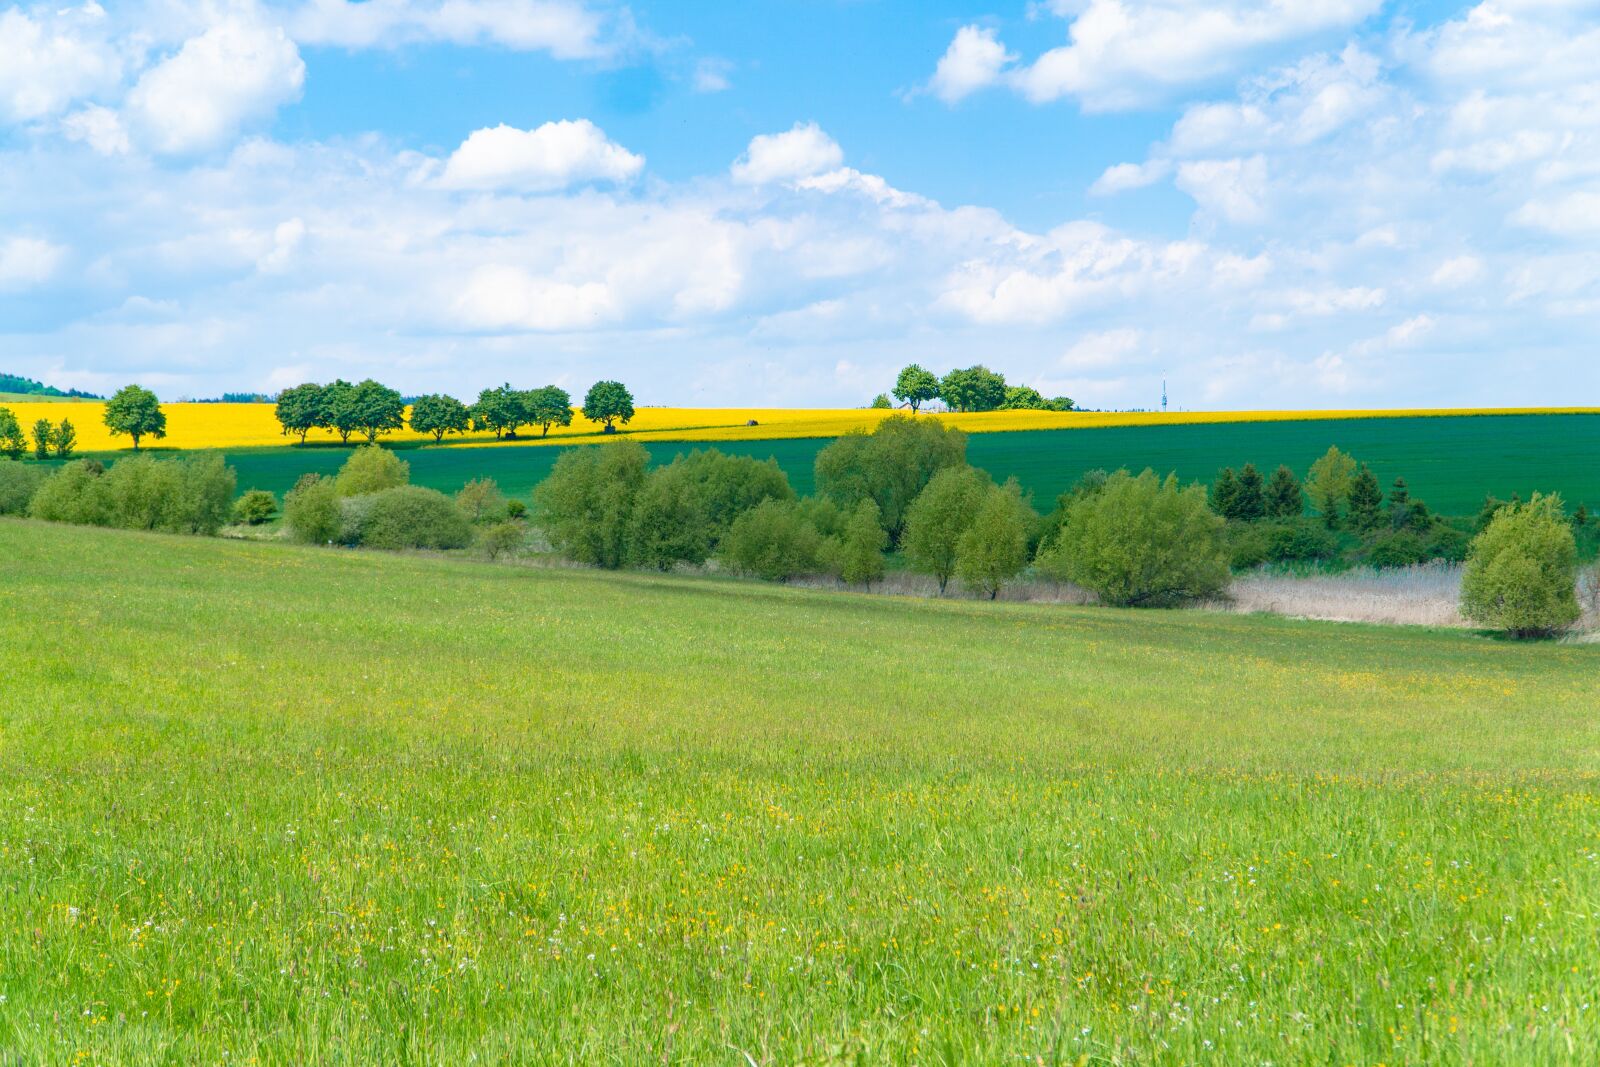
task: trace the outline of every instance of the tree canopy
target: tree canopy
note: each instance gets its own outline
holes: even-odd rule
[[[939,395],[953,410],[961,412],[980,412],[999,410],[1006,403],[1007,387],[1004,377],[982,365],[976,365],[972,367],[952,370],[940,381]]]
[[[609,380],[595,382],[586,395],[582,410],[584,417],[592,422],[602,423],[604,433],[615,433],[615,423],[627,424],[634,415],[634,404],[632,395],[622,383]]]
[[[431,394],[418,397],[411,407],[410,424],[412,430],[432,435],[437,444],[448,433],[465,434],[471,427],[471,418],[469,410],[459,399],[443,394]]]
[[[113,436],[127,435],[132,438],[133,450],[138,451],[142,438],[148,436],[160,439],[166,437],[166,418],[154,393],[137,385],[128,385],[121,389],[108,401],[104,410],[104,423]]]
[[[938,397],[940,393],[940,381],[936,375],[917,364],[910,364],[900,371],[893,392],[894,397],[909,405],[913,412],[918,411],[923,403]]]

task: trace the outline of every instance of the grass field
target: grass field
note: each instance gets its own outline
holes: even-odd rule
[[[1016,476],[1044,510],[1085,471],[1096,467],[1175,470],[1185,479],[1210,481],[1221,466],[1255,462],[1269,469],[1283,461],[1302,474],[1332,443],[1371,463],[1386,488],[1396,476],[1405,476],[1415,494],[1439,512],[1474,515],[1486,493],[1527,498],[1535,490],[1560,492],[1573,506],[1582,501],[1600,512],[1600,414],[1491,417],[1448,417],[1116,427],[1074,431],[1028,431],[975,434],[969,438],[968,458],[1000,479]],[[494,477],[505,491],[523,497],[547,474],[561,450],[496,447],[404,447],[414,482],[452,492],[474,477]],[[285,492],[301,473],[336,471],[349,450],[320,446],[232,451],[228,456],[239,472],[239,487]],[[798,439],[749,442],[716,442],[723,451],[777,458],[799,493],[812,491],[814,457],[827,440]],[[650,441],[646,446],[660,463],[697,444]]]
[[[1594,709],[1600,647],[1498,642],[1467,633],[1313,624],[1270,618],[893,600],[720,581],[539,569],[0,522],[0,777],[0,1057],[9,1062],[188,1063],[1592,1063],[1600,1061],[1600,728]]]

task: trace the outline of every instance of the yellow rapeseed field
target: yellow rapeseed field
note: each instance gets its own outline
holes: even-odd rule
[[[641,407],[625,429],[629,436],[646,441],[732,441],[832,437],[855,430],[869,430],[896,411],[863,409],[707,408]],[[1321,411],[1103,412],[1008,411],[928,415],[972,433],[1123,426],[1433,416],[1600,413],[1600,408],[1333,410]],[[297,439],[282,435],[271,404],[172,404],[162,405],[168,419],[165,440],[146,440],[145,446],[184,449],[261,447],[289,444]],[[71,418],[81,451],[101,451],[130,447],[127,437],[113,438],[103,424],[101,403],[5,403],[27,429],[37,420]],[[599,426],[576,413],[571,427],[553,429],[548,437],[529,436],[528,431],[514,443],[529,445],[582,443],[603,440]],[[385,436],[384,440],[415,441],[430,439],[407,430]],[[468,444],[502,444],[489,433],[468,435]],[[338,440],[331,431],[316,430],[307,441],[326,442]]]

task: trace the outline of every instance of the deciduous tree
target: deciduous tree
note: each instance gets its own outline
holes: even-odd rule
[[[107,403],[103,414],[104,423],[113,436],[127,435],[132,438],[134,451],[138,451],[142,439],[147,436],[161,439],[166,436],[166,417],[154,393],[137,385],[128,385],[121,389]]]

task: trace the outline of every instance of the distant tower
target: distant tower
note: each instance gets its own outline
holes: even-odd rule
[[[1167,388],[1165,378],[1163,378],[1162,387],[1162,394],[1161,401],[1162,411],[1166,412],[1168,408],[1168,403]]]

